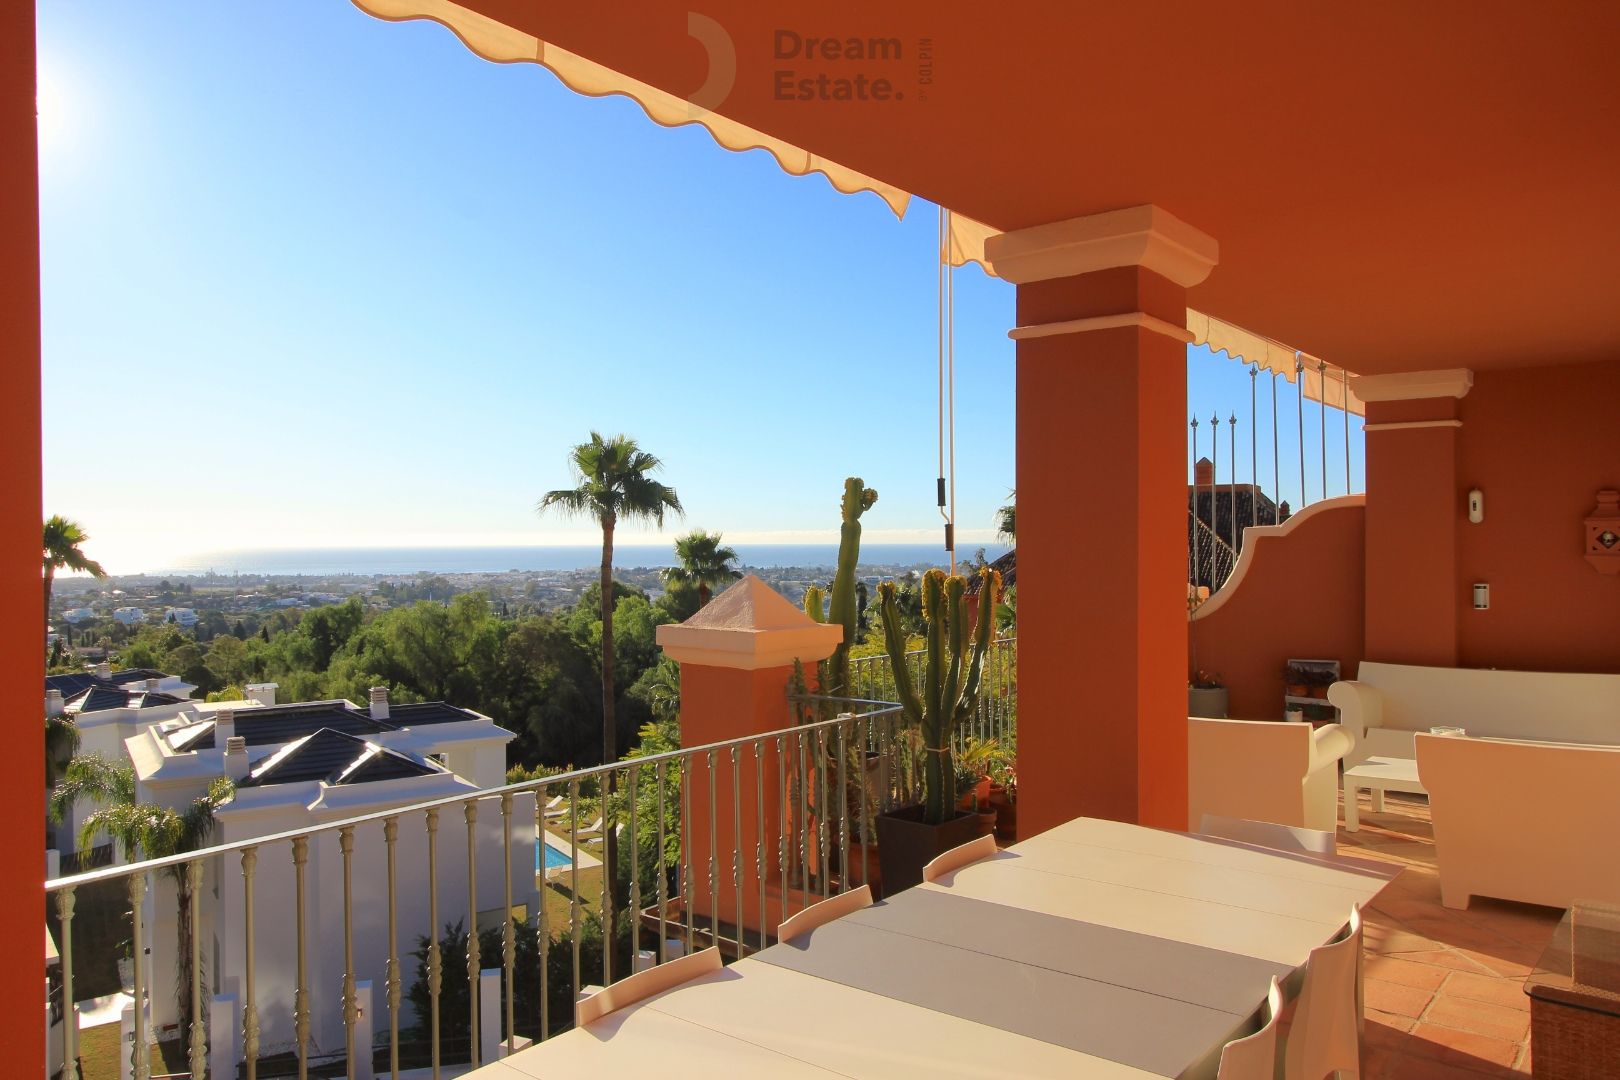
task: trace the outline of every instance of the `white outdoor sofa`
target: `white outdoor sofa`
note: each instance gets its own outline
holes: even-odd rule
[[[1620,903],[1620,860],[1613,856],[1616,824],[1620,824],[1620,748],[1419,734],[1415,736],[1418,769],[1429,794],[1443,905],[1466,909],[1472,896],[1483,896],[1567,908],[1577,899]]]
[[[1356,793],[1364,788],[1372,790],[1374,812],[1381,810],[1384,790],[1430,793],[1419,775],[1413,736],[1436,726],[1462,727],[1469,736],[1620,747],[1620,675],[1551,673],[1429,667],[1364,661],[1359,666],[1357,680],[1334,683],[1328,694],[1354,744],[1344,761],[1343,786],[1346,830],[1358,828]]]
[[[1350,750],[1351,739],[1334,724],[1315,729],[1310,724],[1197,718],[1189,718],[1188,760],[1189,831],[1198,831],[1206,814],[1333,832],[1337,824],[1338,761]]]

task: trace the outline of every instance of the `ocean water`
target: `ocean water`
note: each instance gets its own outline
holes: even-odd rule
[[[203,553],[147,573],[176,575],[189,574],[308,575],[312,576],[405,574],[423,572],[443,574],[585,569],[600,566],[600,548],[593,546],[450,548],[364,548],[249,550]],[[744,566],[828,568],[836,564],[837,544],[735,544]],[[949,559],[942,546],[930,544],[862,544],[860,564],[867,566],[945,565]],[[615,552],[615,565],[621,568],[670,566],[674,561],[672,544],[655,545],[619,545]],[[1004,545],[982,545],[991,560],[1006,551]],[[980,545],[964,545],[958,552],[958,559],[970,559]]]

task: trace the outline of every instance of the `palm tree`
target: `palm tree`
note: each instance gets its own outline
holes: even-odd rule
[[[1015,516],[1016,508],[1016,490],[1009,494],[1009,501],[996,511],[997,536],[1010,545],[1015,544],[1016,526]]]
[[[59,813],[58,793],[66,789],[79,795],[95,797],[104,804],[87,818],[79,831],[79,848],[88,849],[103,832],[117,844],[127,860],[166,858],[207,846],[215,830],[217,810],[232,798],[236,785],[227,777],[218,778],[183,811],[136,802],[132,769],[94,755],[70,761],[63,779],[51,796],[52,813]],[[194,1026],[188,980],[193,928],[190,915],[193,881],[184,862],[164,869],[175,884],[178,900],[176,939],[176,989],[180,1018],[180,1030],[186,1046],[202,1033]]]
[[[739,558],[734,549],[721,544],[722,534],[696,529],[686,535],[676,538],[674,548],[681,565],[662,570],[664,581],[669,585],[696,586],[700,608],[708,603],[713,589],[742,577],[741,572],[732,566]]]
[[[684,513],[675,490],[651,478],[650,474],[663,468],[659,458],[640,449],[636,441],[622,434],[607,439],[593,430],[589,441],[573,447],[569,460],[577,482],[574,488],[548,491],[537,504],[537,513],[554,509],[566,516],[594,518],[600,524],[603,539],[600,575],[600,600],[602,664],[603,765],[617,761],[614,662],[612,617],[614,605],[612,582],[613,538],[618,521],[652,521],[661,529],[666,511]],[[612,874],[618,864],[615,830],[605,832],[605,873]],[[615,785],[615,774],[608,772],[607,794],[612,795]]]
[[[99,579],[108,576],[100,563],[86,557],[79,547],[90,538],[78,523],[54,514],[43,524],[44,620],[48,627],[50,605],[56,571],[63,569],[86,572]]]
[[[589,441],[573,447],[569,460],[578,484],[573,488],[548,491],[537,505],[537,512],[555,510],[567,516],[594,518],[600,525],[603,537],[600,575],[602,639],[603,764],[616,761],[615,694],[612,619],[614,603],[612,581],[614,532],[620,521],[650,521],[662,528],[666,511],[684,513],[675,490],[651,478],[650,474],[663,468],[658,458],[640,449],[634,440],[621,434],[608,439],[593,431]]]
[[[49,816],[54,823],[62,821],[73,804],[81,800],[89,800],[103,805],[133,804],[135,795],[133,770],[130,765],[113,761],[96,754],[73,757],[51,787],[48,804]],[[47,737],[49,742],[53,723],[63,724],[61,718],[47,721]],[[81,842],[79,846],[85,848],[91,845]]]
[[[78,750],[80,739],[76,724],[65,715],[45,718],[46,786],[48,790],[54,787],[62,770]]]

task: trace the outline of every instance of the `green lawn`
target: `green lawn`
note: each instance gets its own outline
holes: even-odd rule
[[[548,929],[553,940],[567,937],[571,934],[570,911],[572,893],[566,886],[566,875],[563,880],[546,886],[543,893]],[[598,914],[601,908],[602,869],[598,868],[580,869],[578,876],[582,905],[582,914]]]
[[[118,1023],[112,1023],[81,1030],[78,1041],[79,1059],[82,1080],[117,1080],[120,1048]],[[158,1075],[189,1072],[189,1064],[183,1059],[181,1043],[177,1040],[170,1040],[153,1048],[151,1058],[151,1074]]]

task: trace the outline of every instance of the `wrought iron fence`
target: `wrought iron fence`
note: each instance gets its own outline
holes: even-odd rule
[[[131,1075],[149,1080],[149,1030],[165,989],[174,991],[192,1078],[202,1078],[215,1060],[248,1078],[331,1068],[371,1054],[381,1076],[420,1064],[436,1075],[451,1058],[476,1066],[494,1044],[515,1049],[524,1037],[543,1039],[573,1024],[573,1003],[592,987],[711,943],[738,957],[768,946],[780,921],[818,899],[868,882],[872,818],[902,800],[904,727],[899,708],[885,701],[844,702],[837,717],[744,738],[678,750],[224,844],[188,853],[52,879],[45,886],[59,929],[64,1001],[73,1001],[76,900],[111,882],[128,899],[135,1024]],[[387,1031],[372,1037],[366,983],[380,984]],[[62,1024],[64,1077],[77,1080],[75,1024]],[[441,1009],[452,996],[468,1027]],[[230,1045],[210,1046],[210,1031],[229,1033]],[[408,989],[405,962],[413,957],[419,975]]]
[[[994,638],[986,654],[981,680],[981,691],[973,717],[956,732],[954,738],[958,745],[968,737],[1009,743],[1015,739],[1017,715],[1017,640],[1015,634]],[[892,665],[886,653],[851,659],[850,692],[854,698],[870,701],[893,702],[897,696]],[[914,683],[920,684],[924,674],[926,652],[920,649],[905,654],[907,669]]]
[[[1299,353],[1290,372],[1248,366],[1250,399],[1246,417],[1240,408],[1211,412],[1207,421],[1200,420],[1203,411],[1195,409],[1189,421],[1188,552],[1189,598],[1193,605],[1227,584],[1243,546],[1245,528],[1276,525],[1314,502],[1354,491],[1353,460],[1365,448],[1361,419],[1353,414],[1361,408],[1348,390],[1350,372]],[[1262,371],[1270,392],[1261,390]],[[1342,490],[1337,474],[1342,463]],[[1334,455],[1342,460],[1329,466]]]

